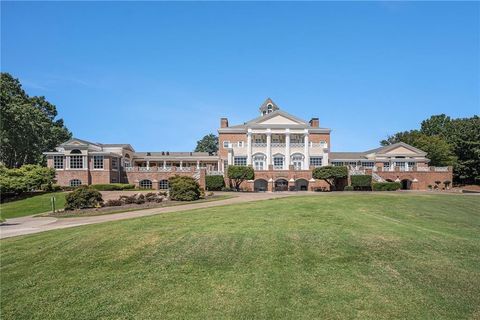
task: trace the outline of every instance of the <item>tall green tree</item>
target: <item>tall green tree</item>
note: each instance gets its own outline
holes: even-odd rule
[[[203,152],[216,153],[218,150],[218,137],[213,134],[209,134],[204,136],[201,140],[197,141],[197,145],[195,149],[195,152]]]
[[[0,149],[0,161],[9,168],[20,167],[25,164],[41,164],[45,162],[42,152],[52,150],[59,144],[66,141],[71,138],[71,134],[64,124],[62,119],[56,119],[57,115],[56,107],[45,99],[45,97],[30,96],[23,90],[19,80],[14,78],[8,73],[1,73],[0,100],[0,140],[1,144]]]

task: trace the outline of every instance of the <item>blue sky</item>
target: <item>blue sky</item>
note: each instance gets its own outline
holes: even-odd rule
[[[194,148],[197,140],[207,133],[216,132],[220,117],[227,116],[231,124],[241,123],[257,116],[259,105],[270,96],[282,109],[306,120],[318,116],[321,126],[332,128],[332,151],[359,151],[375,147],[388,134],[417,127],[421,121],[433,114],[445,113],[453,117],[465,117],[480,113],[480,6],[478,2],[356,2],[319,3],[261,2],[228,3],[92,2],[1,2],[1,69],[18,77],[30,95],[43,95],[54,104],[76,137],[104,143],[130,143],[139,151],[188,151]]]

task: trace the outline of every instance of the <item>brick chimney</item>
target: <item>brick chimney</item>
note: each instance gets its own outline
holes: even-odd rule
[[[318,128],[319,126],[319,119],[317,118],[312,118],[309,122],[309,123],[311,127]]]
[[[228,118],[221,118],[220,125],[221,128],[227,128],[229,126],[228,122]]]

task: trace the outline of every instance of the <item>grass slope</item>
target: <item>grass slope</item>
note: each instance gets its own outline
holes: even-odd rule
[[[138,219],[55,231],[1,241],[1,319],[206,319],[217,318],[264,319],[339,319],[358,318],[383,319],[402,318],[415,319],[480,318],[480,197],[400,194],[372,195],[328,195],[288,198],[167,214]]]
[[[0,205],[0,216],[4,219],[13,218],[47,212],[51,210],[51,198],[53,195],[56,199],[56,209],[63,209],[65,205],[65,195],[68,193],[59,192],[57,193],[49,193],[38,195],[20,200],[5,203]]]

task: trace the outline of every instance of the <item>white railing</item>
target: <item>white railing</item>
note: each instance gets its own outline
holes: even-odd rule
[[[206,175],[222,175],[223,177],[224,173],[223,171],[222,171],[207,171]]]
[[[328,148],[328,144],[327,143],[323,143],[322,142],[318,143],[311,143],[310,146],[312,148],[316,147],[319,148]]]
[[[447,167],[434,167],[434,171],[439,172],[448,172],[449,170],[449,168]]]
[[[252,146],[255,147],[267,147],[267,143],[253,143]]]
[[[292,143],[291,142],[290,147],[303,147],[306,145],[303,143]]]
[[[426,172],[430,171],[430,167],[417,167],[417,171],[422,172]]]
[[[271,143],[271,147],[284,147],[287,145],[284,143]]]

